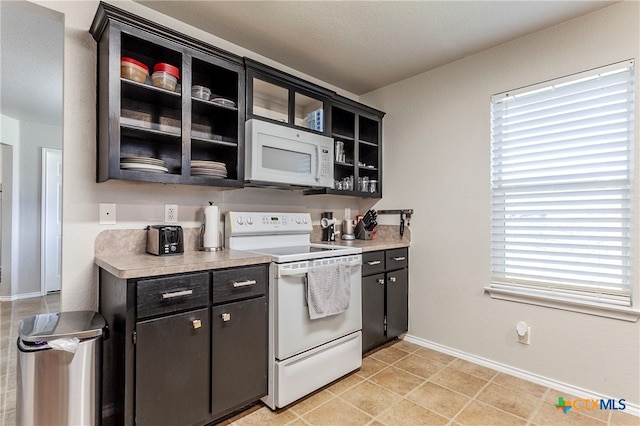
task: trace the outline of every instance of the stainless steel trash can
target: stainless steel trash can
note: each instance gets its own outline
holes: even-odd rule
[[[74,311],[49,314],[41,314],[24,319],[19,326],[17,370],[16,425],[99,425],[101,418],[100,399],[101,381],[102,343],[107,321],[98,313],[93,311]]]

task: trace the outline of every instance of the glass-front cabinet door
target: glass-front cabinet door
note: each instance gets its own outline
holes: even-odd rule
[[[324,134],[326,130],[326,116],[325,112],[328,107],[331,92],[321,87],[317,86],[261,64],[245,59],[247,67],[247,119],[256,118]]]

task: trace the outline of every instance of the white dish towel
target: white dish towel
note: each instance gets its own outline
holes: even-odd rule
[[[322,318],[327,316],[339,314],[347,310],[349,306],[350,296],[350,266],[343,264],[334,264],[332,265],[322,265],[309,267],[307,274],[307,298],[309,314],[311,320]]]

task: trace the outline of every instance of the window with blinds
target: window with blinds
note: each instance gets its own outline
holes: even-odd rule
[[[491,282],[489,289],[579,303],[631,307],[632,259],[632,194],[634,123],[634,61],[620,63],[508,93],[493,96],[491,100],[492,167],[491,182]]]

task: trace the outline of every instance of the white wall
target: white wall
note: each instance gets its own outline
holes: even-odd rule
[[[412,243],[410,259],[410,334],[415,337],[585,389],[638,404],[640,400],[640,324],[492,299],[482,291],[489,281],[490,253],[490,154],[489,103],[490,95],[631,58],[640,58],[640,2],[630,1],[617,4],[591,14],[513,41],[363,96],[361,100],[387,112],[384,123],[385,197],[376,208],[403,205],[408,199],[415,210],[412,222]],[[521,319],[531,325],[531,346],[516,343],[514,326]],[[635,299],[637,309],[640,270],[636,270]],[[636,63],[636,87],[640,81]]]
[[[3,159],[2,172],[9,179],[3,186],[3,203],[2,207],[5,219],[2,223],[3,231],[2,250],[5,254],[0,292],[0,297],[7,299],[28,295],[32,296],[41,292],[40,258],[41,200],[41,151],[43,147],[62,149],[62,127],[22,121],[5,116],[1,116],[0,134],[2,143],[12,147],[5,152],[11,156]]]
[[[13,227],[19,229],[18,252],[11,255],[18,258],[17,281],[13,295],[36,294],[41,293],[41,201],[42,173],[41,169],[42,157],[42,148],[62,149],[62,127],[22,121],[20,121],[20,145],[18,163],[19,186],[17,194],[20,214],[12,219]]]
[[[2,216],[3,220],[1,224],[2,230],[2,268],[0,280],[0,298],[5,299],[11,297],[15,286],[13,271],[17,264],[17,257],[12,256],[13,252],[17,251],[17,240],[18,232],[12,228],[12,218],[16,216],[18,206],[14,201],[15,188],[19,179],[17,175],[17,168],[14,168],[14,159],[19,155],[20,121],[0,114],[0,141],[3,154],[1,170],[3,186],[2,201]]]

